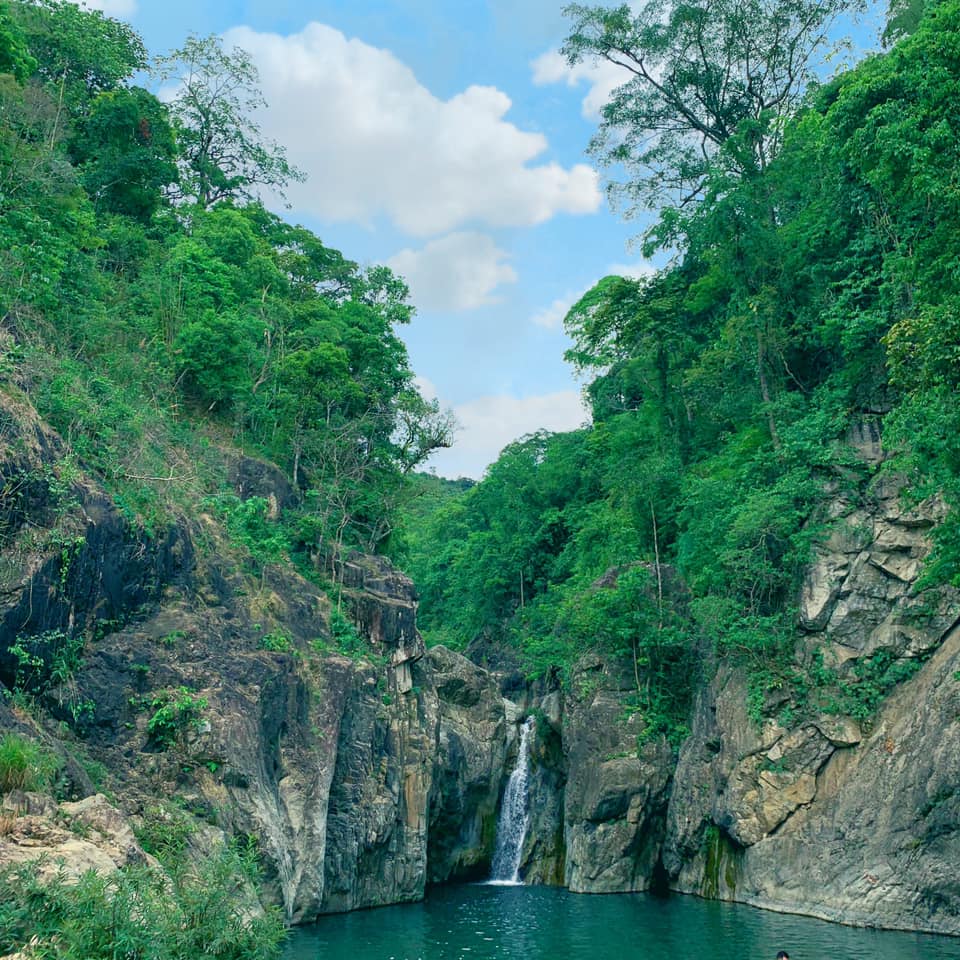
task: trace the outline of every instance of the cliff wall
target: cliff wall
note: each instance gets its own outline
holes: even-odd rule
[[[267,568],[252,582],[211,516],[199,515],[148,536],[130,524],[104,490],[64,459],[62,444],[24,401],[4,396],[0,442],[0,679],[9,697],[0,707],[0,727],[41,741],[60,757],[59,800],[73,804],[109,788],[121,822],[102,832],[103,864],[144,855],[134,840],[117,852],[125,821],[141,836],[156,818],[187,817],[199,838],[253,836],[265,871],[265,893],[296,923],[330,912],[420,899],[429,883],[482,878],[490,870],[501,791],[516,758],[519,724],[532,713],[537,719],[530,755],[531,825],[521,859],[524,879],[595,893],[667,888],[849,922],[960,934],[960,625],[960,597],[955,590],[917,591],[916,583],[940,507],[905,508],[894,486],[877,486],[869,503],[836,502],[834,525],[803,586],[797,665],[809,672],[828,665],[843,682],[844,696],[798,715],[781,709],[771,692],[763,725],[748,716],[748,678],[705,652],[690,736],[677,755],[662,739],[643,740],[643,718],[623,708],[634,679],[629,666],[588,656],[565,690],[526,686],[442,648],[426,651],[416,628],[416,595],[411,582],[378,558],[346,557],[335,570],[336,599],[289,570]],[[18,862],[40,834],[64,845],[56,813],[40,805],[3,837],[0,861]],[[235,490],[279,503],[294,494],[270,465],[239,459]],[[357,625],[363,649],[349,658],[332,650],[335,605]],[[876,662],[899,681],[885,698],[863,665]],[[861,716],[849,704],[874,704]]]

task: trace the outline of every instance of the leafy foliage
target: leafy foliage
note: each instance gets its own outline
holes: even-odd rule
[[[185,686],[173,692],[160,694],[151,699],[150,707],[153,712],[147,722],[147,730],[150,740],[161,750],[166,750],[183,740],[189,731],[198,729],[202,722],[202,713],[207,705],[207,699],[196,695]]]
[[[652,2],[608,8],[570,4],[564,10],[574,23],[563,50],[572,66],[582,62],[604,61],[621,69],[623,81],[603,108],[601,126],[591,145],[591,151],[604,165],[623,167],[631,179],[611,186],[612,194],[625,200],[629,209],[638,206],[660,208],[668,198],[678,209],[707,194],[725,174],[750,177],[764,171],[779,149],[785,120],[796,111],[829,37],[830,28],[842,11],[859,5],[848,0],[792,0],[783,3],[760,0],[711,0],[707,2]]]
[[[537,435],[507,448],[479,485],[437,503],[432,514],[416,518],[408,563],[422,591],[422,617],[429,639],[484,651],[491,641],[514,652],[532,674],[570,676],[578,659],[591,650],[623,662],[634,680],[631,700],[652,730],[677,738],[686,724],[691,676],[707,650],[747,671],[751,713],[759,721],[767,710],[834,709],[862,720],[917,666],[884,649],[843,675],[800,666],[795,655],[800,578],[824,529],[828,499],[863,497],[877,469],[848,444],[852,429],[881,428],[891,467],[910,476],[915,497],[944,494],[954,508],[935,532],[936,548],[920,586],[960,581],[960,427],[955,399],[960,388],[957,173],[956,105],[960,100],[960,3],[927,3],[896,46],[823,84],[807,83],[826,29],[847,4],[651,3],[613,9],[570,6],[573,27],[565,50],[571,61],[606,59],[624,66],[627,83],[613,93],[593,149],[630,175],[623,189],[629,203],[663,203],[656,241],[668,241],[678,251],[674,262],[643,280],[607,276],[568,311],[569,359],[584,376],[594,419],[590,429],[563,435]],[[918,13],[913,4],[894,4],[893,16]]]
[[[7,733],[0,740],[0,794],[6,793],[12,790],[42,791],[48,788],[61,765],[60,759],[36,742],[14,733]]]
[[[226,847],[197,862],[170,864],[168,878],[146,867],[127,868],[107,877],[89,871],[72,883],[64,876],[45,882],[31,864],[9,867],[0,873],[0,949],[12,954],[28,947],[34,955],[62,960],[112,960],[119,956],[149,956],[160,960],[192,956],[213,956],[233,960],[267,960],[278,957],[285,930],[275,911],[250,916],[241,878],[253,879],[257,867],[246,854]]]
[[[252,116],[262,101],[252,60],[243,50],[226,51],[215,38],[192,38],[158,64],[158,74],[180,85],[170,105],[130,82],[147,61],[142,41],[127,25],[64,0],[0,4],[0,131],[0,312],[18,351],[9,376],[64,436],[77,463],[99,475],[126,516],[154,536],[179,513],[195,513],[201,498],[218,495],[224,484],[224,447],[238,445],[275,462],[287,472],[303,505],[281,533],[267,531],[260,504],[223,503],[218,513],[260,572],[294,552],[318,562],[348,545],[376,551],[389,540],[410,487],[408,476],[437,446],[449,445],[453,421],[419,394],[397,328],[412,316],[406,285],[383,266],[359,267],[311,233],[268,212],[257,199],[259,189],[277,190],[300,175],[286,161],[283,148],[262,140]]]
[[[208,208],[223,200],[252,199],[255,188],[265,186],[280,191],[292,180],[302,182],[304,175],[288,163],[282,145],[264,140],[253,115],[256,110],[267,105],[258,89],[258,72],[249,54],[241,49],[225,50],[219,38],[190,36],[181,48],[157,60],[156,71],[161,81],[179,84],[171,107],[176,121],[182,162],[182,184],[184,192],[202,208]]]

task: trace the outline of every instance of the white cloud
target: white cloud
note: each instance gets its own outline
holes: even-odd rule
[[[583,292],[556,299],[547,307],[543,308],[531,317],[531,322],[535,325],[548,330],[557,330],[562,329],[563,322],[570,308],[583,296]]]
[[[608,61],[582,62],[571,67],[564,56],[555,51],[548,51],[532,62],[533,82],[541,86],[558,83],[564,83],[571,88],[586,84],[588,88],[582,102],[582,113],[585,118],[595,120],[599,118],[601,110],[615,89],[630,79],[630,73]]]
[[[335,29],[313,21],[299,33],[285,37],[241,27],[226,32],[225,41],[249,51],[260,69],[263,92],[271,106],[260,119],[265,133],[287,146],[290,158],[310,175],[308,184],[292,186],[288,196],[296,208],[327,219],[368,222],[383,214],[408,234],[426,236],[447,232],[474,220],[497,226],[528,226],[545,221],[559,213],[583,214],[597,211],[602,201],[596,171],[581,163],[568,169],[551,162],[534,163],[549,146],[543,134],[522,131],[504,118],[512,104],[506,94],[490,86],[473,86],[445,101],[420,84],[413,72],[390,52],[347,37]]]
[[[468,402],[454,408],[454,413],[461,428],[451,449],[438,452],[428,465],[442,475],[453,478],[467,476],[479,479],[486,467],[495,460],[504,446],[525,435],[541,429],[558,432],[576,429],[589,419],[578,391],[570,390],[540,396],[518,397],[507,395],[489,396]]]
[[[499,248],[491,236],[474,232],[458,232],[430,242],[420,250],[404,249],[387,261],[388,266],[406,279],[411,289],[412,301],[418,308],[439,311],[459,311],[472,309],[495,302],[492,293],[500,284],[517,282],[517,273],[505,260],[509,254]]]
[[[129,17],[137,12],[137,0],[73,0],[80,6],[92,10],[98,10],[110,17]]]
[[[615,275],[625,277],[636,280],[643,279],[653,276],[657,272],[657,267],[648,261],[642,260],[632,264],[615,263],[610,265],[607,270],[608,275]]]
[[[417,375],[414,379],[414,384],[423,397],[428,401],[438,399],[438,392],[435,385],[427,378],[421,375]]]

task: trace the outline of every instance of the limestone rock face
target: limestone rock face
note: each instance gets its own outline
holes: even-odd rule
[[[566,855],[565,882],[572,891],[595,893],[639,891],[650,887],[658,859],[672,766],[667,748],[650,741],[637,756],[637,738],[644,728],[639,716],[623,717],[623,694],[629,690],[628,672],[598,659],[582,662],[572,683],[574,694],[568,699],[563,733],[567,767],[564,819]]]
[[[808,633],[799,655],[820,655],[844,677],[860,659],[882,652],[891,662],[905,664],[914,675],[895,689],[866,727],[844,715],[824,714],[787,730],[770,720],[759,730],[746,714],[747,686],[743,675],[721,667],[698,697],[691,736],[680,752],[669,808],[663,851],[664,865],[675,889],[851,923],[959,934],[960,930],[960,888],[956,866],[960,861],[960,656],[960,594],[945,588],[916,595],[912,589],[930,545],[929,532],[943,508],[936,502],[905,508],[894,485],[880,486],[874,507],[849,509],[838,503],[839,520],[807,576],[802,597],[801,620]]]
[[[479,878],[487,876],[493,854],[500,786],[507,760],[507,718],[504,700],[494,677],[462,656],[443,647],[434,647],[429,651],[427,660],[438,697],[439,713],[439,733],[433,794],[431,798],[428,865],[430,882],[441,882],[454,878]]]

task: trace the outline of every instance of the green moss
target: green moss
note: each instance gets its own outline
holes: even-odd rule
[[[492,859],[496,841],[497,816],[496,811],[492,811],[482,816],[481,827],[481,847],[484,856]]]
[[[702,896],[708,899],[720,899],[735,893],[738,882],[739,868],[739,856],[733,845],[725,833],[718,826],[712,825],[705,831],[703,843],[704,871],[701,889]]]

